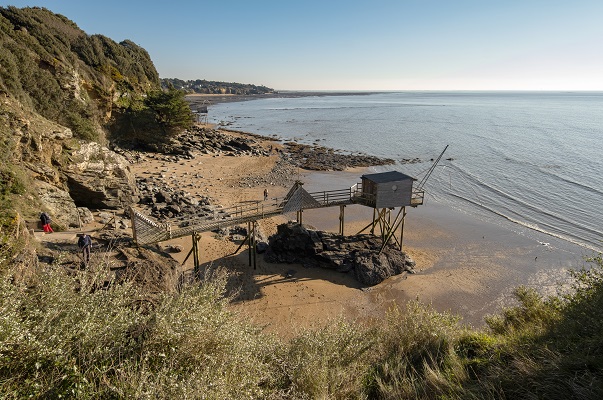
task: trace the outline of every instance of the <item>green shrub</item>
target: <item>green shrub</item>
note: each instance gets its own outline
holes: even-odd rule
[[[316,330],[306,330],[291,340],[283,365],[283,373],[286,378],[286,385],[292,393],[309,398],[361,398],[366,373],[369,369],[373,359],[371,354],[376,340],[375,332],[360,325],[350,323],[340,320],[331,322],[323,328]]]
[[[8,169],[2,169],[0,172],[0,197],[4,197],[10,194],[24,194],[26,191],[26,186],[24,181],[25,180],[12,170]]]
[[[58,261],[54,266],[39,269],[27,283],[14,281],[14,271],[3,274],[0,285],[0,390],[6,398],[47,398],[70,397],[101,398],[261,398],[264,391],[263,387],[276,373],[270,359],[280,352],[276,342],[248,325],[238,322],[226,308],[227,300],[223,297],[225,280],[221,278],[201,285],[186,286],[178,293],[165,293],[154,296],[131,282],[118,283],[112,281],[103,265],[93,267],[88,271],[63,271]]]
[[[371,397],[380,398],[434,398],[438,396],[454,396],[459,393],[461,383],[468,377],[462,361],[456,353],[455,345],[466,329],[459,325],[459,318],[449,314],[436,312],[432,308],[413,301],[408,303],[405,312],[396,307],[388,313],[387,320],[380,338],[381,357],[374,367],[371,378],[368,382]]]

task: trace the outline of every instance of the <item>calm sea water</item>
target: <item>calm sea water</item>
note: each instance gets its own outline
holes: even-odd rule
[[[541,232],[596,251],[603,251],[603,93],[579,92],[572,93],[450,92],[394,92],[379,94],[265,99],[235,103],[224,103],[211,106],[209,112],[210,122],[231,122],[230,128],[267,135],[276,135],[284,140],[294,139],[302,143],[315,143],[349,152],[361,152],[397,160],[395,169],[421,179],[445,147],[449,146],[441,161],[425,184],[428,202],[440,202],[476,216],[508,225]],[[401,160],[419,158],[423,162],[407,165]],[[391,169],[390,165],[376,171]]]

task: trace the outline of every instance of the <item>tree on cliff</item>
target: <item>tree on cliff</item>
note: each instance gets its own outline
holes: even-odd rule
[[[175,135],[192,126],[193,122],[193,115],[188,102],[185,99],[185,92],[173,88],[166,90],[151,90],[144,96],[128,99],[126,106],[115,110],[108,126],[111,141],[123,147],[129,147],[143,149],[150,151],[162,151],[163,146]]]
[[[162,127],[165,133],[169,136],[176,134],[182,130],[191,127],[193,122],[193,116],[189,104],[185,101],[185,92],[172,88],[165,91],[158,90],[149,93],[144,102],[145,106],[154,112],[156,122]]]

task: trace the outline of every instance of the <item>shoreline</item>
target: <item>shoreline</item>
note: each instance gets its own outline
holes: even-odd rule
[[[447,205],[431,201],[424,205],[409,209],[405,222],[403,248],[414,258],[426,258],[433,262],[424,266],[417,265],[417,274],[409,276],[405,290],[409,299],[420,299],[423,303],[432,304],[437,311],[450,311],[463,317],[463,321],[476,326],[484,325],[483,316],[497,312],[513,303],[513,290],[519,286],[528,286],[545,295],[555,294],[561,282],[569,282],[569,269],[580,269],[585,263],[585,258],[594,255],[591,251],[558,238],[526,228],[516,230],[454,209]],[[332,185],[337,181],[350,181],[356,171],[340,173],[317,172],[309,176],[307,186],[310,191],[319,186]],[[371,210],[361,206],[357,206],[355,213],[346,210],[350,227],[347,231],[352,234],[363,228],[372,219]],[[315,216],[305,213],[303,221],[320,229],[337,231],[338,224],[336,212],[330,220],[318,210]]]
[[[262,99],[279,98],[321,97],[330,96],[370,95],[371,94],[383,93],[383,91],[359,91],[361,92],[339,91],[278,91],[273,93],[244,95],[236,94],[208,94],[192,93],[186,95],[186,100],[191,104],[191,108],[206,105],[214,105],[224,103],[238,102]]]
[[[448,311],[461,316],[462,322],[483,327],[485,315],[497,312],[511,303],[513,289],[522,284],[552,293],[558,281],[567,281],[567,268],[580,268],[582,259],[578,255],[562,251],[555,241],[549,240],[550,246],[540,245],[538,241],[439,204],[430,203],[408,210],[404,234],[404,248],[416,262],[417,274],[391,277],[375,287],[364,288],[350,275],[320,268],[307,268],[293,264],[268,264],[259,254],[256,271],[248,265],[249,251],[245,248],[233,255],[241,239],[233,241],[210,232],[202,233],[201,260],[203,270],[212,271],[219,267],[230,270],[229,293],[234,295],[232,308],[272,332],[286,336],[301,328],[321,325],[340,317],[364,322],[382,318],[393,304],[403,307],[406,301],[417,299],[441,312]],[[279,158],[278,151],[265,156],[233,156],[214,154],[197,154],[190,160],[169,161],[150,158],[131,166],[137,177],[159,173],[165,174],[174,185],[196,194],[206,195],[227,207],[238,202],[260,199],[264,189],[268,189],[270,197],[281,197],[289,190],[290,185],[262,180],[273,168]],[[296,176],[288,177],[303,180],[307,191],[343,188],[353,185],[368,168],[359,167],[339,172],[314,172],[298,169]],[[306,210],[303,223],[325,231],[337,232],[339,210],[327,209]],[[345,235],[354,234],[370,222],[372,209],[355,205],[346,207]],[[172,254],[173,258],[182,263],[191,246],[189,237],[163,242],[161,246],[180,246],[184,251]],[[266,237],[274,233],[278,224],[286,222],[287,216],[283,215],[260,221],[260,227]],[[268,139],[251,134],[265,148],[276,145]],[[192,259],[185,264],[186,269],[192,269]],[[190,179],[194,170],[201,178]],[[239,132],[228,134],[245,135]]]

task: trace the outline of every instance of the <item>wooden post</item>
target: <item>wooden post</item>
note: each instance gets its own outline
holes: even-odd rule
[[[372,221],[373,219],[371,231],[369,232],[374,235],[375,222],[376,210],[378,209],[374,208],[373,209],[373,216]]]
[[[344,235],[344,213],[345,205],[340,205],[339,227],[339,235],[343,237]]]
[[[406,207],[403,207],[402,210],[403,210],[401,226],[400,247],[400,251],[404,250],[403,249],[403,240],[404,228],[404,224],[406,213]]]
[[[193,245],[193,253],[194,271],[195,277],[198,277],[200,272],[199,248],[198,243],[200,239],[200,235],[196,232],[193,232],[192,236],[191,234]]]
[[[404,217],[398,222],[400,216],[406,208],[400,208],[400,209],[393,222],[394,223],[387,222],[387,233],[385,237],[382,242],[382,246],[379,252],[380,255],[383,250],[392,237],[400,247],[401,244],[396,237],[395,233],[399,226],[403,223]]]
[[[193,258],[195,277],[199,273],[200,269],[199,250],[198,242],[200,241],[201,237],[200,233],[194,232],[191,234],[192,242],[192,247],[187,255],[181,265],[185,265],[189,257],[193,254]]]
[[[252,245],[250,251],[252,251],[253,257],[253,265],[254,271],[257,267],[257,262],[256,243],[257,245],[256,239],[256,235],[257,221],[253,221],[252,224],[252,234],[251,239]]]
[[[380,233],[382,241],[384,241],[385,237],[385,231],[386,217],[387,209],[383,207],[379,215],[379,221]]]
[[[251,251],[252,245],[252,232],[251,223],[250,221],[247,223],[248,227],[248,239],[249,239],[248,243],[249,253],[248,258],[249,264],[251,267],[252,263],[252,255]]]
[[[246,239],[241,245],[242,246],[246,240],[248,243],[248,245],[249,255],[248,253],[249,265],[252,266],[252,264],[255,270],[257,268],[256,239],[256,229],[257,221],[249,221],[248,224],[248,234]]]

